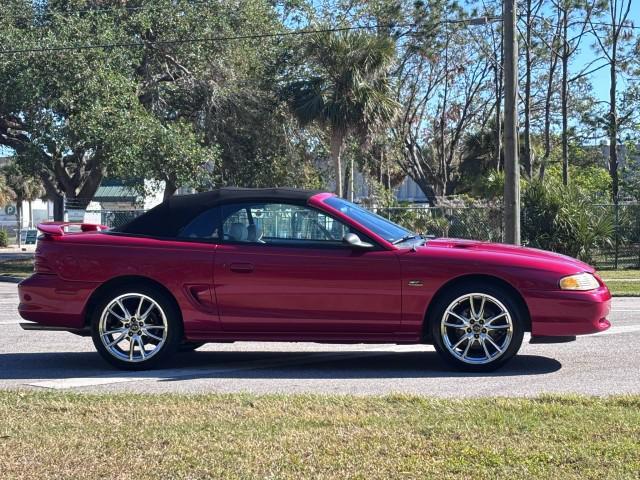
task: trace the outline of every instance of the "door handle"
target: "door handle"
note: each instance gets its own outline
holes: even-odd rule
[[[254,271],[254,265],[250,263],[231,263],[230,266],[230,270],[237,273],[250,273]]]

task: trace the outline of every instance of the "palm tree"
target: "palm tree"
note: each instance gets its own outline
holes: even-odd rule
[[[5,175],[0,173],[0,207],[3,207],[11,203],[15,198],[15,194],[9,186]]]
[[[41,183],[37,178],[24,172],[17,163],[11,163],[2,169],[7,185],[14,194],[16,205],[16,212],[18,228],[17,240],[20,247],[21,239],[20,233],[22,229],[23,219],[22,205],[24,201],[29,202],[29,221],[31,227],[33,222],[32,215],[31,202],[36,199],[42,197],[45,193]]]
[[[367,139],[370,134],[393,118],[397,105],[391,93],[388,73],[395,57],[395,44],[390,38],[361,32],[324,33],[311,37],[306,49],[310,72],[307,78],[293,82],[288,85],[286,93],[294,113],[303,126],[314,123],[325,129],[329,135],[330,153],[335,175],[337,195],[343,196],[343,169],[341,157],[347,138],[354,134],[361,140]]]

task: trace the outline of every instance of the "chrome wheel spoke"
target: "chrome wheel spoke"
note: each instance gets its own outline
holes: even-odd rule
[[[145,359],[146,355],[145,349],[144,348],[144,344],[142,340],[141,336],[137,336],[136,339],[137,342],[140,350],[140,354],[142,359]]]
[[[162,330],[165,329],[165,326],[161,325],[156,325],[148,324],[150,325],[145,325],[145,328],[148,329],[158,329]]]
[[[124,318],[128,320],[131,316],[130,312],[128,310],[120,299],[119,298],[116,302],[116,303],[120,308],[122,311],[124,315]]]
[[[116,317],[119,320],[123,323],[126,322],[126,318],[116,313],[113,309],[109,309],[109,313]]]
[[[463,360],[466,357],[472,344],[475,343],[475,339],[473,337],[469,337],[468,340],[468,342],[462,355]]]
[[[102,333],[103,336],[109,336],[118,333],[126,332],[129,330],[126,328],[119,328],[114,330],[113,330]]]
[[[450,310],[448,310],[445,315],[450,315],[454,317],[462,322],[464,326],[468,325],[469,321],[469,320],[462,316]]]
[[[486,340],[490,342],[497,351],[497,352],[501,354],[503,351],[494,341],[489,335],[488,337],[487,335]]]
[[[459,345],[463,343],[464,340],[470,340],[470,336],[468,335],[463,335],[457,343],[451,347],[454,351]]]
[[[148,308],[140,317],[142,320],[146,320],[149,315],[154,308],[155,305],[152,303]]]
[[[147,336],[153,339],[158,341],[162,341],[164,339],[151,333],[146,329],[143,329],[142,332]]]
[[[140,297],[140,302],[139,300],[138,306],[136,310],[136,316],[139,317],[141,316],[141,311],[143,303],[145,299],[144,297]]]
[[[497,330],[508,329],[512,327],[509,325],[492,325],[485,327],[490,330]]]
[[[443,326],[444,325],[448,327],[457,328],[464,328],[465,326],[465,324],[459,324],[461,323],[456,324],[448,322],[443,322]]]
[[[483,337],[480,342],[485,353],[487,359],[491,359],[491,356],[487,348],[485,338]]]
[[[484,315],[484,310],[486,301],[486,297],[484,296],[482,296],[482,300],[481,302],[480,309],[477,316],[478,319],[482,319]]]
[[[127,334],[126,330],[125,332],[115,339],[110,341],[106,345],[108,348],[113,346],[117,344],[123,340],[127,335]]]
[[[132,361],[134,360],[135,344],[132,338],[129,341],[129,360]]]
[[[486,319],[485,326],[489,327],[491,326],[493,322],[506,316],[507,316],[507,312],[503,312],[499,314],[487,320]]]

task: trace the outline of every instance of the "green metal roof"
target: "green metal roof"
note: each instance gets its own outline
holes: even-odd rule
[[[134,202],[137,201],[139,196],[135,190],[130,187],[124,186],[100,186],[95,193],[93,200],[99,202],[105,202],[128,201]]]

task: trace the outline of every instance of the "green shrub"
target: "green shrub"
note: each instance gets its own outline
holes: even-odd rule
[[[9,246],[9,239],[8,234],[6,230],[0,230],[0,246],[1,248],[5,248]]]
[[[594,205],[591,196],[582,189],[574,185],[566,187],[552,182],[543,184],[536,182],[529,184],[523,194],[522,235],[529,246],[555,251],[580,259],[588,263],[593,262],[593,254],[596,249],[612,245],[615,233],[615,222],[613,209],[603,206]],[[620,217],[618,224],[623,224],[626,220]]]

